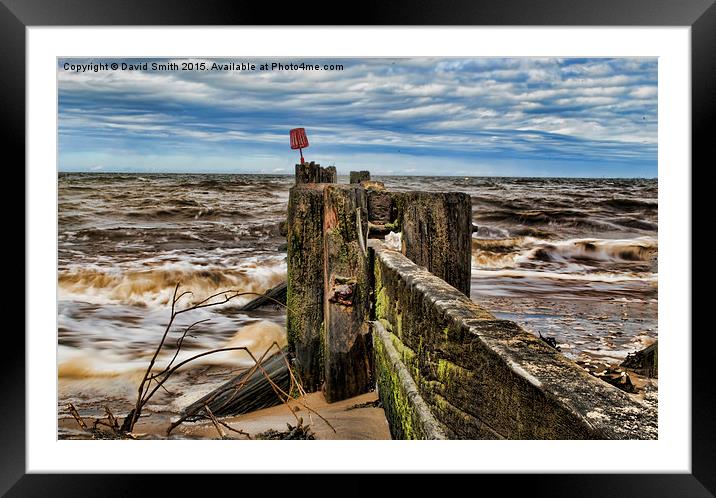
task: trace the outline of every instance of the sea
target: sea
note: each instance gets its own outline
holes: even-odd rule
[[[102,414],[106,405],[124,414],[134,403],[138,383],[169,321],[173,294],[187,292],[177,306],[189,306],[212,294],[231,289],[245,293],[262,293],[286,279],[285,237],[280,234],[293,176],[214,174],[158,174],[58,173],[58,295],[57,308],[58,416],[66,417],[69,402],[88,414]],[[394,191],[463,191],[472,196],[473,222],[471,298],[501,318],[515,320],[533,334],[554,338],[563,353],[574,360],[593,358],[614,364],[657,339],[658,305],[658,184],[656,179],[607,179],[440,177],[373,177]],[[208,349],[244,345],[259,355],[275,343],[285,345],[285,310],[277,305],[245,313],[237,309],[255,296],[243,295],[220,306],[199,309],[178,317],[158,363],[166,362],[177,353],[176,340],[182,328],[199,321],[181,346],[177,362]],[[244,352],[228,352],[204,357],[181,371],[145,409],[168,419],[203,394],[253,362]]]

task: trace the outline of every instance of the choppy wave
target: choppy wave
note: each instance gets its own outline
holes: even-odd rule
[[[547,240],[531,237],[515,237],[502,239],[485,239],[473,238],[473,266],[478,269],[483,268],[493,268],[514,267],[522,264],[555,262],[585,264],[640,262],[651,263],[656,259],[658,250],[657,240],[653,237],[642,237],[631,239],[589,239]]]
[[[549,243],[540,249],[550,258],[558,258],[578,260],[599,261],[651,261],[657,254],[657,240],[651,236],[632,239],[576,239]]]
[[[657,276],[652,274],[648,275],[626,274],[622,273],[596,272],[587,274],[569,273],[550,272],[524,269],[504,269],[494,270],[479,269],[473,270],[472,277],[474,278],[487,277],[492,278],[503,277],[522,278],[543,279],[561,281],[601,282],[605,283],[632,282],[657,283]]]
[[[656,210],[658,206],[658,201],[654,199],[632,198],[620,197],[614,197],[600,201],[601,204],[620,209],[631,210],[647,209]]]
[[[249,350],[223,351],[192,360],[191,365],[218,365],[239,368],[247,368],[254,365],[254,358],[259,359],[268,351],[269,355],[276,351],[274,343],[280,348],[285,347],[287,342],[285,328],[271,321],[262,320],[239,328],[227,341],[216,340],[212,343],[206,344],[202,350],[186,348],[177,355],[174,366],[202,352],[214,349],[233,348],[245,348]],[[59,345],[58,377],[67,380],[94,379],[109,379],[122,376],[129,377],[130,381],[138,382],[148,365],[149,357],[145,355],[139,355],[117,343],[113,349],[80,348]],[[156,371],[162,370],[174,355],[174,351],[169,348],[164,355],[158,358]]]
[[[267,321],[260,321],[239,329],[233,337],[224,344],[221,348],[247,348],[251,354],[242,350],[223,352],[207,356],[204,362],[210,364],[236,364],[245,367],[250,367],[254,365],[254,358],[258,360],[265,354],[271,355],[277,351],[276,347],[281,348],[287,346],[287,340],[285,328],[273,322]]]
[[[115,377],[141,368],[139,364],[119,355],[113,354],[106,350],[101,351],[82,349],[64,346],[59,346],[58,357],[58,377],[66,379],[107,378]]]
[[[193,293],[186,297],[183,304],[188,304],[198,302],[215,293],[228,290],[250,293],[261,293],[285,280],[286,268],[284,260],[276,258],[260,262],[248,261],[241,266],[224,268],[220,267],[204,267],[186,263],[166,263],[160,266],[143,269],[139,268],[116,269],[97,267],[77,267],[60,272],[58,279],[60,298],[101,304],[112,303],[147,306],[164,306],[171,301],[175,287],[178,283],[182,292],[187,291]],[[248,301],[256,296],[237,297],[234,304]]]

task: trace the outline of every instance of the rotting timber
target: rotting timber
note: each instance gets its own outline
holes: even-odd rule
[[[305,389],[310,392],[320,389],[324,380],[323,369],[324,274],[323,253],[323,189],[325,184],[298,184],[290,190],[288,210],[287,259],[287,334],[289,350],[296,360],[297,373]]]
[[[367,207],[365,190],[360,186],[328,185],[324,190],[324,325],[325,329],[324,364],[325,383],[322,390],[328,402],[345,399],[370,391],[373,385],[372,344],[369,322],[371,293],[369,260],[366,247],[367,233]]]
[[[288,214],[288,308],[287,329],[289,349],[294,355],[296,368],[306,390],[322,389],[327,401],[336,401],[366,392],[375,386],[374,358],[370,319],[373,315],[373,283],[372,256],[368,248],[368,239],[403,230],[407,235],[403,250],[429,269],[469,294],[470,265],[471,207],[469,195],[459,193],[433,193],[413,192],[405,194],[389,192],[380,182],[371,181],[369,171],[351,172],[351,184],[319,183],[304,183],[305,174],[297,174],[296,184],[290,191]],[[313,178],[323,178],[321,171],[312,173]]]
[[[351,184],[337,184],[335,169],[311,163],[296,166],[296,185],[290,189],[287,223],[288,276],[286,290],[288,349],[294,371],[307,392],[322,390],[327,402],[345,399],[377,388],[394,439],[490,438],[527,439],[651,439],[657,436],[656,410],[592,377],[560,353],[509,320],[499,320],[470,300],[471,239],[473,230],[471,200],[467,194],[454,192],[390,192],[381,182],[371,181],[369,171],[351,172]],[[401,233],[401,250],[392,250],[378,240],[392,232]],[[253,385],[255,396],[268,392],[270,386],[258,377]],[[286,364],[267,360],[279,372]],[[230,410],[242,409],[232,401]]]

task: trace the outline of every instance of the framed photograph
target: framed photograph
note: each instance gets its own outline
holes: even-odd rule
[[[5,149],[16,150],[26,169],[26,340],[14,337],[5,388],[1,490],[9,496],[95,493],[120,495],[137,486],[138,474],[152,472],[176,488],[172,473],[274,473],[286,486],[315,473],[407,473],[461,473],[496,479],[507,472],[538,495],[564,495],[580,488],[588,496],[714,496],[716,485],[708,362],[709,338],[691,328],[691,178],[694,162],[704,160],[716,81],[713,56],[716,6],[696,0],[683,3],[607,2],[597,10],[588,3],[464,2],[447,9],[438,4],[362,6],[348,25],[314,11],[214,4],[194,6],[29,2],[2,1]]]

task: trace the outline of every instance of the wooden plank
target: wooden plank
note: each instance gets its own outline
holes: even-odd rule
[[[467,193],[452,192],[446,193],[424,192],[407,192],[400,195],[402,223],[402,253],[412,261],[442,279],[468,296],[470,295],[472,214],[470,197]]]
[[[304,184],[291,188],[289,196],[288,215],[287,254],[287,334],[289,350],[295,359],[297,373],[306,391],[311,392],[319,390],[323,382],[324,373],[323,354],[323,298],[324,284],[323,251],[323,188],[326,184]]]
[[[215,416],[228,416],[241,414],[277,405],[282,402],[271,384],[263,373],[257,369],[252,373],[248,370],[242,373],[201,398],[184,409],[181,416],[186,416],[186,421],[194,421],[209,417],[203,408],[206,404]],[[290,373],[283,354],[278,353],[263,361],[262,366],[266,373],[273,382],[287,393],[290,387]]]
[[[282,282],[282,283],[268,290],[262,295],[239,307],[237,311],[252,311],[264,306],[280,306],[280,304],[286,305],[287,282]]]
[[[366,250],[367,212],[365,189],[355,185],[328,185],[324,191],[324,250],[325,264],[324,317],[326,325],[325,366],[325,382],[323,390],[326,399],[331,402],[351,397],[368,391],[373,388],[373,358],[371,332],[368,323],[371,299],[371,272]]]

